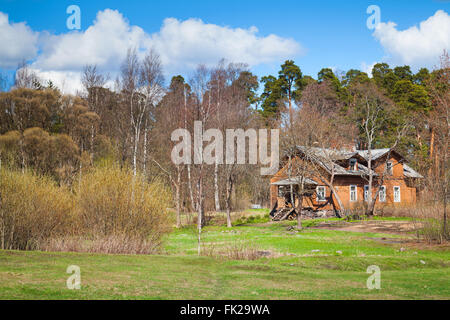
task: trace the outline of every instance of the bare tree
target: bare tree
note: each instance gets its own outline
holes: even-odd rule
[[[431,117],[432,127],[435,134],[435,140],[431,142],[431,148],[435,146],[437,150],[434,151],[436,156],[434,160],[434,169],[436,173],[436,178],[439,182],[443,206],[443,233],[445,237],[449,238],[447,216],[447,200],[449,196],[449,163],[448,165],[449,158],[448,153],[449,149],[450,131],[450,73],[450,60],[448,52],[445,50],[440,59],[440,65],[429,80],[427,84],[432,100],[433,109]]]
[[[35,89],[40,87],[41,85],[41,80],[36,74],[29,66],[25,60],[24,60],[17,66],[14,82],[14,87],[17,88],[24,88]]]
[[[197,69],[191,81],[191,87],[195,96],[193,106],[194,120],[200,123],[201,127],[194,126],[193,130],[195,134],[203,136],[205,130],[209,124],[212,113],[212,106],[209,99],[208,84],[210,77],[210,71],[205,65],[200,65]],[[202,229],[205,224],[205,208],[204,204],[205,200],[205,187],[204,183],[205,175],[205,168],[203,160],[203,146],[194,143],[194,161],[197,175],[196,180],[196,205],[198,217],[197,216],[198,240],[198,254],[201,255],[201,237]]]
[[[375,206],[385,178],[387,174],[387,164],[390,159],[392,151],[396,148],[401,139],[406,133],[410,125],[407,117],[401,118],[405,122],[398,125],[396,137],[389,147],[389,151],[385,157],[385,163],[383,172],[376,174],[374,170],[374,164],[373,150],[375,142],[383,127],[386,121],[385,113],[389,113],[393,106],[391,102],[378,92],[376,88],[371,86],[362,90],[362,94],[360,97],[363,110],[365,115],[362,122],[363,135],[367,149],[367,164],[368,174],[361,176],[366,179],[368,183],[368,189],[366,215],[372,216],[374,214]],[[377,186],[374,193],[374,185]]]
[[[146,155],[147,149],[147,140],[149,120],[151,113],[151,108],[157,104],[163,93],[163,80],[161,63],[158,54],[152,50],[148,53],[142,62],[139,61],[136,50],[129,49],[125,60],[121,69],[121,86],[129,109],[130,127],[132,134],[132,166],[134,175],[138,174],[137,173],[139,148],[141,137],[144,136],[144,149],[143,154]]]

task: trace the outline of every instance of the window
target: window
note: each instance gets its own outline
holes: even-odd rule
[[[388,163],[387,161],[386,168],[387,174],[392,175],[393,173],[393,164],[390,160]]]
[[[356,202],[357,200],[357,186],[355,185],[351,185],[350,188],[350,201],[352,202]]]
[[[349,170],[353,171],[357,171],[357,160],[355,159],[350,159],[350,168]]]
[[[320,201],[326,201],[326,188],[324,186],[320,186],[318,187],[317,188],[317,200]]]
[[[382,202],[386,202],[386,186],[381,186],[379,196],[379,201]]]
[[[370,186],[366,185],[364,187],[364,201],[368,201],[369,199],[369,187]]]
[[[401,195],[400,188],[399,186],[395,186],[394,189],[394,202],[399,203],[401,202]]]

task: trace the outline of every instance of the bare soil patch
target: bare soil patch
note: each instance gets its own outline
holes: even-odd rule
[[[343,231],[353,232],[368,233],[376,233],[397,234],[404,235],[411,232],[416,231],[418,226],[410,221],[373,221],[349,222],[340,221],[336,222],[324,222],[310,229],[321,229]]]

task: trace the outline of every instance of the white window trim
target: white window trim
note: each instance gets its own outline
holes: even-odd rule
[[[387,202],[386,201],[387,196],[386,192],[387,190],[386,186],[382,185],[384,186],[381,186],[379,196],[379,201],[383,203]],[[384,199],[381,198],[382,194],[384,195]],[[384,193],[382,193],[382,190],[384,190]]]
[[[401,187],[399,186],[395,186],[393,187],[394,195],[394,203],[401,203]],[[396,194],[395,190],[397,187],[399,192],[398,193],[399,198],[397,202],[395,196],[395,194]]]
[[[358,198],[357,191],[357,185],[351,185],[349,186],[350,190],[350,202],[357,202]],[[352,200],[352,187],[356,188],[355,189],[355,200]]]
[[[326,187],[324,186],[319,186],[316,188],[316,192],[318,196],[317,198],[318,202],[325,202],[327,201],[326,196]],[[323,189],[324,199],[319,199],[319,188],[322,189]]]
[[[368,202],[369,198],[369,185],[365,185],[364,188],[364,201]],[[367,193],[366,191],[367,189]]]

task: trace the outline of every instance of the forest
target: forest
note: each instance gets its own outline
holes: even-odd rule
[[[195,223],[195,212],[201,227],[213,222],[212,212],[226,212],[230,224],[230,213],[248,208],[252,205],[269,206],[269,177],[261,176],[259,165],[211,164],[174,165],[170,157],[174,143],[170,134],[180,127],[193,133],[194,121],[200,121],[205,129],[280,129],[281,154],[288,154],[293,146],[306,145],[331,148],[355,144],[359,149],[374,148],[394,148],[403,154],[413,168],[425,176],[420,186],[420,202],[443,204],[445,217],[448,194],[449,160],[449,136],[450,64],[448,52],[437,58],[434,70],[423,68],[414,73],[409,66],[390,67],[386,62],[374,65],[371,76],[359,70],[337,71],[325,67],[316,75],[305,75],[294,61],[288,60],[280,66],[278,74],[258,78],[245,64],[221,61],[215,66],[200,65],[188,80],[180,75],[166,80],[158,52],[151,51],[144,56],[129,48],[126,59],[118,64],[119,75],[113,80],[94,65],[85,66],[82,78],[83,89],[75,95],[63,94],[50,79],[39,79],[25,62],[17,68],[14,86],[0,95],[0,249],[38,249],[71,251],[85,242],[79,240],[89,238],[91,247],[76,250],[111,252],[153,253],[157,251],[163,238],[173,228]],[[373,136],[366,135],[369,116],[372,122]]]

